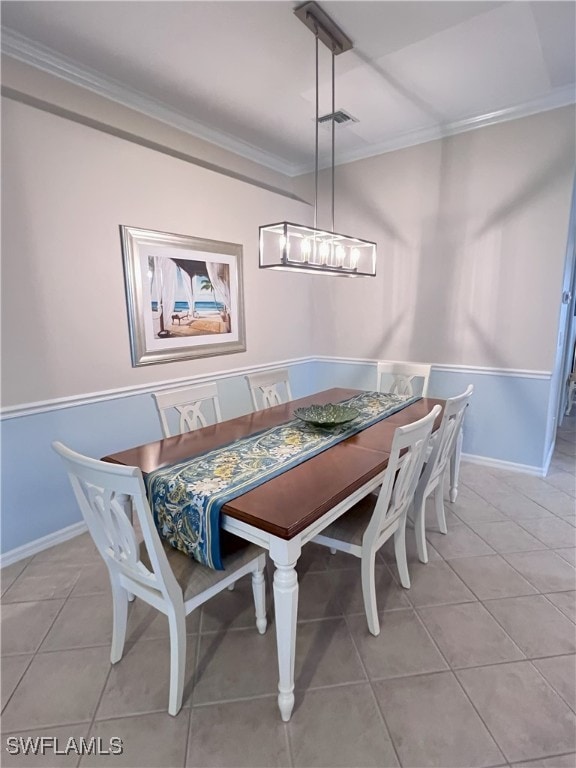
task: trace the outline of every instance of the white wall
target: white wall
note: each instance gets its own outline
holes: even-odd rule
[[[376,280],[330,280],[324,300],[318,301],[317,318],[331,318],[331,322],[315,322],[315,349],[318,354],[430,361],[436,363],[551,371],[554,359],[574,164],[574,107],[567,107],[336,167],[336,230],[378,242],[378,269]],[[330,222],[323,207],[318,218],[321,226]],[[305,179],[300,188],[310,190],[310,178]],[[323,174],[324,185],[330,180]]]
[[[180,161],[6,98],[3,102],[2,291],[2,397],[6,406],[99,391],[307,355],[313,350],[309,329],[311,287],[305,276],[266,271],[258,269],[258,226],[289,217],[297,220],[309,215],[307,206],[252,185]],[[121,224],[242,244],[244,249],[244,284],[247,349],[245,353],[136,368],[131,367],[119,228]]]

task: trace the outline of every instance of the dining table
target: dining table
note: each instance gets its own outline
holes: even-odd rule
[[[278,705],[283,722],[289,720],[294,706],[294,676],[298,607],[298,580],[296,566],[303,547],[336,519],[381,485],[387,467],[392,441],[396,428],[413,422],[425,416],[438,404],[442,405],[446,401],[434,398],[421,398],[392,414],[224,504],[220,520],[221,528],[266,549],[275,566],[273,584],[279,681]],[[267,429],[293,420],[295,409],[307,406],[341,402],[361,393],[359,389],[331,388],[308,396],[195,430],[128,449],[103,457],[104,461],[137,467],[145,474],[196,457]],[[441,411],[432,429],[438,429],[441,419]]]

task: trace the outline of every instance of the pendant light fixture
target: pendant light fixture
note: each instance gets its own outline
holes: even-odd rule
[[[351,41],[315,2],[307,2],[295,8],[294,13],[315,35],[315,83],[316,105],[315,136],[315,175],[314,226],[297,225],[286,221],[260,227],[259,250],[260,268],[284,270],[349,277],[366,276],[376,276],[376,243],[336,233],[334,227],[335,133],[335,56],[351,49],[353,45]],[[331,230],[318,229],[317,224],[318,190],[319,96],[319,40],[331,50],[332,73],[331,82],[332,87],[331,132],[331,211],[332,215]]]

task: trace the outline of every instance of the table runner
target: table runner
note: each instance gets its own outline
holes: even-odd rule
[[[296,419],[240,439],[232,443],[176,464],[153,471],[145,476],[147,489],[156,525],[162,537],[174,547],[190,555],[199,562],[214,569],[222,570],[219,537],[221,508],[228,501],[250,490],[415,402],[421,398],[374,392],[364,392],[342,401],[360,412],[354,420],[335,427],[317,427]]]

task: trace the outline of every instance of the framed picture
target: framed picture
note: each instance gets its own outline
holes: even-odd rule
[[[242,245],[130,227],[121,225],[121,235],[131,349],[133,366],[162,363],[192,358],[234,353],[246,351],[243,307],[242,270]]]

